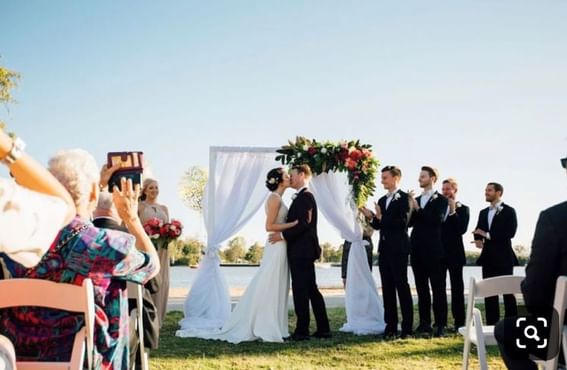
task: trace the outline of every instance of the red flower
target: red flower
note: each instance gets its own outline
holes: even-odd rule
[[[309,155],[313,156],[317,151],[317,149],[313,147],[309,147],[308,152]]]
[[[357,164],[357,162],[353,160],[350,157],[346,159],[345,164],[348,169],[352,171],[353,170],[356,168]]]
[[[360,150],[356,149],[350,153],[350,158],[356,162],[357,162],[362,158],[363,154]]]
[[[362,150],[362,157],[366,159],[367,158],[371,158],[373,154],[371,151],[365,148],[363,149]]]
[[[346,161],[349,155],[348,149],[342,147],[339,153],[339,157],[342,162]]]

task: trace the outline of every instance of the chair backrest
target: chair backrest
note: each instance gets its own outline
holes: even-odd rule
[[[567,343],[564,342],[567,340],[567,332],[564,325],[565,317],[565,312],[567,308],[567,276],[559,276],[556,282],[556,286],[553,307],[558,315],[552,317],[551,327],[558,333],[558,337],[552,336],[549,348],[552,349],[559,348],[559,351],[563,351],[567,357]],[[557,369],[559,355],[545,362],[544,369]]]
[[[138,370],[148,370],[148,360],[145,347],[144,340],[143,315],[143,288],[141,284],[131,282],[127,282],[127,290],[128,298],[136,300],[136,308],[135,312],[136,316],[136,329],[138,336],[139,345],[138,350],[140,352],[141,364],[142,369],[135,369]]]
[[[80,313],[83,313],[85,324],[87,356],[89,368],[93,367],[94,339],[94,321],[95,317],[94,298],[94,291],[92,283],[90,279],[85,279],[81,286],[37,279],[23,279],[12,279],[0,280],[0,308],[16,307],[21,306],[32,306],[57,309]]]
[[[517,276],[508,275],[504,276],[501,276],[484,279],[476,282],[474,286],[474,296],[477,298],[482,298],[505,294],[521,294],[521,283],[525,278],[521,276]]]

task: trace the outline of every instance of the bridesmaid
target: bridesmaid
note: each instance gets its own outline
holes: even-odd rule
[[[158,203],[157,199],[159,194],[159,186],[156,180],[148,178],[143,182],[142,193],[139,205],[139,215],[143,225],[152,218],[158,218],[164,223],[169,222],[169,214],[168,209],[165,205]],[[157,292],[152,295],[154,302],[158,312],[159,324],[162,327],[167,309],[167,305],[170,281],[169,250],[162,240],[157,240],[152,239],[157,250],[161,265],[161,269],[157,280],[161,283]]]

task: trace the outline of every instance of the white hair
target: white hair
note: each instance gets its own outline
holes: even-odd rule
[[[100,179],[100,175],[96,161],[92,155],[86,151],[81,149],[71,149],[57,152],[54,156],[50,158],[48,165],[49,170],[66,189],[70,194],[76,206],[86,205],[89,201],[89,197],[93,184],[98,184]]]
[[[112,210],[114,207],[113,199],[111,193],[105,192],[101,192],[100,191],[97,205],[97,209],[104,210]]]

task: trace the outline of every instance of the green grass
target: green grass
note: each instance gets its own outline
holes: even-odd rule
[[[174,337],[178,326],[178,321],[183,317],[181,312],[168,313],[161,335],[159,349],[150,354],[150,369],[313,369],[457,369],[461,367],[463,340],[457,335],[432,339],[412,339],[388,341],[372,336],[356,336],[337,331],[345,321],[345,313],[343,308],[327,309],[334,338],[325,340],[315,339],[303,342],[272,343],[250,342],[235,345],[219,341]],[[496,347],[488,347],[489,369],[505,369]],[[479,369],[475,348],[471,354],[470,369]],[[290,311],[290,329],[295,326],[295,318]]]

